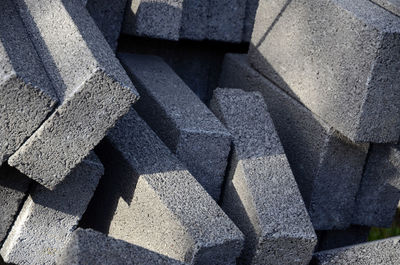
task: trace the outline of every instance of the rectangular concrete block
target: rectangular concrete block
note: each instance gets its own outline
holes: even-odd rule
[[[184,263],[178,261],[141,247],[131,244],[127,242],[110,237],[104,234],[91,229],[83,229],[79,228],[74,231],[68,244],[61,255],[57,259],[57,265],[81,265],[85,264],[96,265],[100,265],[104,264],[111,265],[119,265],[123,264],[128,265],[183,265]]]
[[[0,1],[0,9],[2,13],[0,17],[0,165],[9,158],[40,125],[56,106],[58,100],[51,83],[49,79],[21,20],[18,14],[13,1],[9,0]]]
[[[84,161],[77,166],[65,180],[52,191],[49,190],[42,186],[37,185],[27,198],[9,234],[0,251],[0,253],[6,263],[10,263],[31,265],[54,264],[56,258],[61,252],[68,242],[81,217],[85,211],[97,185],[99,180],[103,173],[103,167],[101,163],[92,152]]]
[[[220,79],[220,87],[239,87],[247,91],[259,91],[263,96],[276,128],[297,183],[316,230],[343,229],[350,225],[355,207],[355,200],[361,179],[369,144],[355,144],[340,134],[321,119],[251,68],[245,55],[227,54],[224,59],[223,68]]]
[[[372,144],[370,151],[357,196],[356,205],[356,210],[353,217],[353,223],[363,225],[379,227],[391,227],[400,198],[400,152],[399,145],[387,144]]]
[[[203,40],[207,39],[207,33],[208,13],[210,1],[208,0],[184,0],[182,4],[182,14],[180,31],[179,36],[180,39]]]
[[[119,54],[119,58],[141,94],[141,99],[135,107],[140,115],[185,165],[197,180],[215,200],[219,198],[230,149],[231,140],[229,132],[206,106],[161,58],[153,56],[126,54]]]
[[[373,2],[389,11],[398,16],[400,16],[400,0],[370,0]]]
[[[245,246],[240,258],[241,264],[306,264],[310,262],[317,238],[296,182],[270,116],[261,94],[254,92],[247,92],[237,89],[225,89],[217,88],[211,101],[210,106],[214,113],[225,125],[233,136],[233,152],[231,157],[229,176],[226,183],[221,207],[242,231],[246,238]]]
[[[48,188],[52,189],[65,178],[75,166],[83,160],[94,147],[105,135],[107,130],[113,126],[118,118],[127,112],[130,106],[137,98],[137,92],[116,57],[80,0],[56,0],[52,1],[40,0],[17,0],[19,13],[28,29],[30,36],[61,101],[61,105],[55,111],[9,160],[9,164]]]
[[[251,62],[257,70],[307,107],[346,137],[356,142],[367,142],[384,143],[398,141],[400,133],[400,59],[400,18],[369,1],[359,0],[326,0],[318,1],[296,0],[274,0],[272,1],[260,1],[249,52]]]

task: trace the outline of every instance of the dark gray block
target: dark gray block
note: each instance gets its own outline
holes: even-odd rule
[[[104,38],[80,0],[17,0],[20,14],[49,75],[62,104],[55,111],[9,160],[9,164],[48,188],[52,189],[65,178],[74,167],[83,160],[94,147],[104,136],[107,130],[114,125],[117,119],[127,112],[130,106],[137,98],[137,92]]]
[[[262,96],[255,92],[247,92],[237,89],[223,89],[217,88],[210,103],[210,107],[231,133],[233,137],[233,150],[229,175],[225,188],[221,206],[228,215],[245,235],[246,239],[245,247],[240,258],[242,264],[308,264],[311,259],[317,240],[314,230],[294,177]]]
[[[1,17],[0,18],[0,165],[12,155],[23,143],[40,125],[50,113],[57,103],[57,99],[50,81],[31,42],[20,18],[15,8],[14,2],[10,0],[4,0],[0,2]]]
[[[115,239],[104,234],[90,229],[83,229],[79,228],[74,231],[68,244],[61,255],[57,259],[57,265],[100,265],[104,264],[111,265],[119,265],[123,264],[128,265],[176,265],[183,265],[184,263],[175,260],[149,250],[126,242],[121,240]]]
[[[187,167],[192,174],[214,199],[218,200],[221,190],[231,143],[230,134],[214,115],[161,58],[153,56],[126,54],[119,54],[120,59],[141,94],[141,100],[136,104],[135,108],[143,118],[166,144]]]
[[[374,241],[368,243],[355,245],[347,247],[334,249],[315,253],[312,264],[319,265],[349,264],[354,265],[386,265],[391,264],[395,265],[400,263],[400,237],[393,237],[382,240]]]
[[[391,227],[400,198],[400,151],[398,145],[384,144],[373,144],[370,149],[370,152],[357,196],[356,205],[356,210],[353,217],[353,223],[363,225],[381,227]]]
[[[370,0],[373,2],[379,5],[389,11],[398,16],[400,16],[400,0]]]
[[[208,18],[209,0],[185,0],[182,4],[182,14],[180,32],[180,39],[201,40],[207,39],[207,28]]]
[[[0,253],[5,261],[10,263],[31,265],[54,264],[56,258],[67,244],[69,239],[79,220],[85,211],[103,172],[103,168],[101,163],[92,152],[88,157],[73,170],[69,176],[52,191],[49,190],[42,186],[37,185],[26,200],[9,234],[0,251]]]
[[[259,91],[263,95],[274,123],[307,208],[312,220],[315,229],[319,230],[338,229],[345,229],[351,222],[355,204],[355,199],[359,186],[369,144],[354,144],[329,126],[322,120],[270,82],[256,71],[250,67],[245,55],[229,54],[225,56],[220,82],[220,87],[239,87],[248,91]]]
[[[318,115],[334,128],[353,141],[384,143],[398,141],[400,133],[400,59],[400,18],[369,1],[361,0],[325,0],[319,1],[297,0],[274,0],[272,1],[260,1],[255,24],[249,53],[251,62],[257,70],[302,103],[314,113]]]
[[[260,0],[247,0],[246,2],[245,17],[244,24],[242,41],[245,42],[250,42],[252,34],[255,21],[255,18],[258,6]]]
[[[342,230],[334,230],[316,231],[318,236],[318,243],[316,251],[320,251],[342,247],[347,246],[363,243],[367,242],[370,230],[370,227],[366,226],[352,225],[346,229]]]

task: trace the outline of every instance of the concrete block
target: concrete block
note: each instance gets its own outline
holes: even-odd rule
[[[215,200],[219,198],[230,149],[230,134],[222,124],[204,104],[161,58],[153,56],[126,54],[119,54],[119,58],[141,94],[141,99],[135,107],[140,115],[185,165],[197,180]]]
[[[255,21],[255,18],[259,2],[259,0],[247,0],[246,4],[244,25],[242,41],[245,42],[250,42],[252,34]]]
[[[316,230],[345,229],[351,222],[355,204],[356,195],[358,190],[369,145],[353,143],[329,126],[321,119],[254,70],[250,66],[245,55],[238,55],[230,54],[225,56],[222,73],[220,79],[220,87],[239,87],[247,91],[259,91],[263,96],[276,128],[297,183]]]
[[[363,225],[379,227],[391,227],[400,198],[400,152],[399,145],[383,144],[372,144],[367,162],[357,196],[356,205],[356,210],[353,217],[353,223]]]
[[[0,1],[0,9],[2,13],[0,17],[0,165],[9,158],[40,125],[55,107],[58,100],[49,79],[29,37],[17,12],[13,1],[9,0]]]
[[[180,261],[195,264],[232,264],[240,253],[243,242],[243,236],[241,232],[204,190],[201,186],[139,116],[133,109],[128,114],[124,116],[110,132],[96,151],[105,165],[106,172],[99,185],[92,203],[87,214],[93,218],[86,227],[94,228],[109,235]]]
[[[128,265],[183,265],[184,263],[175,260],[149,250],[126,242],[121,240],[115,239],[104,234],[91,229],[83,229],[79,228],[74,231],[68,244],[61,255],[57,259],[57,265],[82,265],[86,264],[95,265],[100,265],[104,264],[111,265],[119,265],[123,264]]]
[[[269,115],[267,108],[261,95],[255,92],[247,92],[237,89],[223,89],[217,88],[211,101],[210,106],[216,115],[224,124],[233,136],[233,151],[230,166],[229,176],[224,190],[221,207],[245,235],[246,239],[245,246],[240,259],[242,264],[308,264],[311,259],[314,248],[317,242],[316,236],[296,182],[277,134],[272,120]]]
[[[92,152],[88,157],[73,170],[69,176],[52,191],[38,184],[27,198],[9,234],[0,251],[0,253],[5,261],[9,263],[33,265],[34,264],[54,264],[56,258],[61,252],[66,245],[73,231],[76,227],[92,196],[100,178],[103,173],[103,168],[101,163]]]
[[[209,4],[210,4],[209,0],[185,0],[182,4],[182,13],[180,33],[179,35],[180,39],[203,40],[207,39],[207,32],[208,14]]]
[[[276,0],[272,1],[260,1],[249,52],[251,62],[257,70],[307,107],[346,137],[356,142],[367,142],[384,143],[398,141],[400,134],[400,74],[400,17],[394,15],[369,1],[361,0],[326,0],[318,1],[296,0]]]
[[[370,0],[373,2],[384,8],[389,11],[398,16],[400,16],[400,0]]]
[[[14,166],[23,173],[45,186],[52,189],[65,178],[75,166],[83,160],[94,147],[105,135],[107,130],[114,125],[117,119],[127,112],[130,106],[137,98],[137,92],[104,38],[80,0],[17,0],[20,15],[28,29],[31,38],[61,101],[61,105],[55,111],[9,160],[10,165]]]
[[[313,264],[318,265],[332,265],[337,264],[344,265],[342,264],[363,265],[367,264],[376,265],[400,264],[400,237],[387,238],[387,239],[369,242],[364,244],[360,244],[347,247],[334,249],[315,253],[313,259]]]
[[[318,238],[318,243],[316,251],[320,251],[337,248],[358,244],[367,242],[370,230],[370,227],[366,226],[353,225],[343,230],[334,230],[316,231]]]

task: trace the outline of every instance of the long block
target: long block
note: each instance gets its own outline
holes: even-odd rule
[[[61,252],[66,245],[72,233],[86,209],[100,178],[103,173],[103,167],[101,163],[92,152],[84,161],[77,166],[65,180],[52,191],[49,190],[42,186],[37,185],[27,198],[9,234],[0,251],[4,261],[10,263],[31,265],[54,264],[56,258]]]
[[[400,77],[398,73],[400,69],[400,18],[369,1],[359,0],[325,0],[319,1],[297,0],[276,0],[272,1],[260,1],[249,52],[251,64],[260,72],[323,119],[331,126],[353,141],[358,142],[367,142],[384,143],[398,141],[400,133]]]
[[[308,264],[311,259],[314,248],[317,242],[317,238],[300,193],[282,146],[261,94],[254,92],[247,92],[237,89],[223,89],[217,88],[211,101],[210,106],[216,115],[225,125],[233,136],[233,150],[229,175],[225,188],[221,206],[228,215],[245,235],[246,239],[246,244],[241,256],[241,264]]]
[[[56,106],[58,100],[51,83],[49,79],[21,20],[18,14],[13,1],[9,0],[0,1],[0,9],[2,13],[0,17],[0,165],[12,155],[23,143],[41,124]]]
[[[389,11],[398,16],[400,16],[400,0],[370,0],[373,2],[384,8]]]
[[[351,142],[328,125],[321,119],[251,68],[245,55],[227,54],[224,59],[223,68],[220,79],[220,87],[239,87],[247,91],[259,91],[263,95],[283,146],[299,188],[316,230],[345,229],[351,222],[355,204],[355,200],[361,179],[369,144],[356,144]]]
[[[107,130],[114,125],[117,119],[127,112],[130,106],[137,98],[137,92],[116,57],[80,0],[18,0],[19,13],[28,29],[31,38],[61,101],[61,105],[55,111],[9,160],[9,164],[48,188],[52,189],[65,178],[75,166],[83,160],[94,147],[105,135]]]
[[[120,59],[141,94],[141,99],[135,107],[136,110],[165,143],[187,167],[190,172],[215,200],[219,198],[230,149],[230,134],[215,116],[161,58],[153,56],[126,54],[119,54]]]

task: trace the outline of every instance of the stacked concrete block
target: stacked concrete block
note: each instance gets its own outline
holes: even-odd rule
[[[400,237],[393,237],[382,240],[375,241],[363,244],[354,245],[347,247],[334,249],[315,253],[314,255],[312,264],[319,265],[341,265],[345,264],[360,265],[364,265],[368,264],[373,265],[377,265],[400,264]]]
[[[343,229],[350,225],[355,207],[355,199],[358,190],[369,145],[353,143],[340,134],[322,120],[250,67],[246,55],[238,55],[230,54],[225,56],[220,81],[220,87],[239,87],[248,91],[259,91],[263,95],[292,169],[307,208],[311,217],[315,230]]]
[[[0,9],[2,13],[0,17],[0,165],[12,155],[23,143],[40,125],[53,110],[58,100],[55,94],[51,83],[30,40],[21,20],[15,8],[14,2],[10,0],[5,0],[0,2]]]
[[[315,251],[320,251],[348,246],[367,242],[370,230],[370,227],[366,226],[352,225],[346,229],[342,230],[333,230],[317,231],[318,240],[318,244]]]
[[[370,0],[373,2],[384,8],[389,11],[398,16],[400,16],[400,1],[398,0]]]
[[[57,259],[57,265],[82,265],[86,264],[95,265],[100,265],[104,264],[111,265],[119,265],[123,264],[128,265],[183,265],[184,263],[172,259],[144,248],[131,244],[121,240],[115,239],[104,234],[90,229],[83,229],[79,228],[74,231],[68,244],[61,255]]]
[[[215,200],[219,198],[225,171],[231,143],[230,134],[215,116],[161,58],[153,56],[126,54],[119,54],[120,59],[141,94],[141,99],[135,107],[136,110],[165,143],[187,167],[190,172]]]
[[[237,89],[216,89],[211,104],[211,108],[217,116],[225,125],[233,136],[233,150],[230,171],[222,200],[222,208],[246,236],[246,244],[241,256],[241,264],[309,264],[317,239],[305,206],[280,141],[261,94],[253,92],[247,92]]]
[[[114,125],[117,119],[127,112],[130,106],[137,98],[137,92],[104,38],[80,0],[56,0],[52,1],[38,0],[18,0],[19,13],[28,29],[30,36],[61,101],[61,105],[55,111],[9,160],[9,164],[48,188],[52,189],[65,178],[75,166],[83,160],[94,147],[104,136],[107,130]]]
[[[245,12],[245,16],[243,32],[242,41],[245,42],[250,42],[252,34],[255,21],[256,11],[257,13],[258,4],[260,0],[247,0],[246,5]]]
[[[5,261],[9,263],[33,265],[34,264],[54,264],[56,258],[67,244],[70,237],[78,222],[85,210],[92,196],[100,178],[103,173],[103,165],[93,153],[74,169],[71,173],[55,190],[51,191],[42,186],[37,185],[27,198],[9,234],[0,251],[0,253]]]
[[[255,24],[249,53],[251,62],[256,69],[302,103],[314,113],[319,116],[349,139],[356,142],[367,142],[384,143],[398,141],[400,133],[400,74],[400,18],[370,1],[360,0],[326,0],[318,1],[296,0],[276,0],[272,1],[260,1]]]

